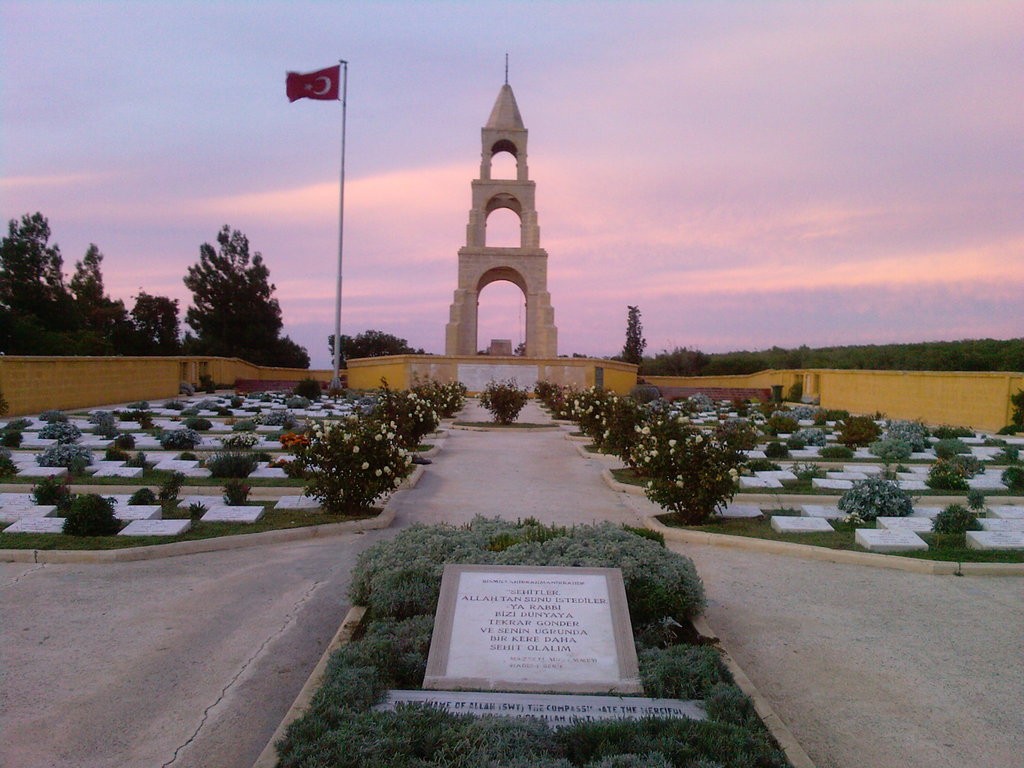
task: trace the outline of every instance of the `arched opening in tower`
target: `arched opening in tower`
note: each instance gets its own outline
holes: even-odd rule
[[[526,298],[523,290],[511,282],[500,280],[488,284],[480,291],[478,308],[476,349],[486,352],[493,340],[509,340],[510,351],[514,354],[519,345],[525,343]]]
[[[485,242],[486,247],[509,247],[518,248],[522,246],[521,222],[517,213],[509,208],[497,208],[488,214],[486,221]]]

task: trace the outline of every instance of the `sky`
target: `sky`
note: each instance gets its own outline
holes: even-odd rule
[[[286,71],[309,72],[348,60],[342,333],[379,329],[440,354],[457,278],[457,250],[465,244],[471,181],[479,175],[480,135],[509,68],[509,79],[529,134],[529,159],[561,354],[612,355],[622,351],[628,306],[639,306],[648,353],[685,346],[706,351],[1023,336],[1024,317],[1024,2],[882,1],[477,2],[217,2],[61,2],[0,0],[0,213],[5,221],[38,211],[46,215],[69,276],[92,242],[101,249],[106,290],[131,306],[139,290],[190,302],[182,277],[225,223],[246,234],[269,268],[287,334],[308,349],[314,367],[330,367],[327,335],[333,332],[338,255],[341,103],[285,98]],[[522,341],[523,294],[509,283],[493,283],[480,294],[480,349],[495,337]],[[498,210],[488,221],[488,244],[510,244],[515,214]]]

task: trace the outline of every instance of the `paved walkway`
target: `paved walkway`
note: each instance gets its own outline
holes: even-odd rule
[[[599,479],[605,460],[582,458],[561,431],[452,432],[417,488],[395,496],[396,524],[388,531],[119,565],[0,565],[0,766],[208,766],[248,768],[264,745],[346,612],[345,591],[356,554],[370,543],[414,522],[465,522],[477,514],[567,523],[607,520],[633,523],[654,510],[646,499],[613,492]],[[991,768],[1020,768],[1024,743],[1024,580],[936,577],[814,562],[704,546],[673,547],[695,558],[709,594],[709,621],[821,768],[976,765]],[[532,402],[522,420],[545,419]],[[481,421],[485,416],[473,404],[462,417]]]

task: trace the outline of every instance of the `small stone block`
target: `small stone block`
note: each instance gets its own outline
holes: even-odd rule
[[[787,516],[776,515],[771,517],[771,526],[773,530],[782,533],[804,533],[835,532],[827,520],[819,517]]]
[[[1024,531],[1015,532],[985,531],[969,531],[966,535],[966,541],[968,548],[986,550],[1024,550]]]
[[[191,526],[191,520],[185,519],[148,519],[144,520],[133,520],[117,534],[123,536],[177,536],[187,531]]]
[[[63,526],[66,518],[61,518],[41,516],[28,516],[21,518],[13,523],[4,530],[4,533],[51,533],[58,534],[63,532]]]
[[[1024,519],[1024,506],[1014,505],[994,505],[989,507],[989,512],[990,516],[1002,519]]]
[[[855,543],[872,552],[891,552],[928,549],[927,543],[914,532],[906,530],[871,529],[862,528],[855,531]]]
[[[162,508],[158,505],[126,505],[115,505],[115,518],[125,521],[140,520],[160,519],[162,515]]]
[[[232,506],[222,504],[211,508],[200,518],[204,522],[223,522],[246,523],[255,523],[263,516],[265,509],[262,505],[258,506],[250,506],[246,505]]]
[[[728,518],[761,518],[763,514],[759,506],[753,504],[736,503],[728,505],[722,512],[720,516]]]
[[[275,505],[275,509],[299,509],[314,510],[320,508],[320,504],[316,499],[306,496],[281,496]]]
[[[909,530],[919,533],[923,532],[928,533],[932,532],[933,520],[927,517],[917,517],[913,516],[899,517],[889,517],[881,516],[876,519],[876,524],[878,528],[891,530]]]
[[[983,529],[987,531],[1002,532],[1024,532],[1024,519],[979,518],[979,522]]]
[[[841,519],[846,515],[839,510],[836,506],[805,504],[800,506],[802,516],[826,519]]]

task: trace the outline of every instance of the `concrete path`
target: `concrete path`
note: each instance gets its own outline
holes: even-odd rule
[[[265,744],[347,610],[345,594],[355,557],[365,546],[415,522],[466,522],[477,514],[571,524],[607,520],[632,523],[655,510],[644,498],[612,492],[599,478],[606,460],[582,458],[562,431],[453,431],[418,486],[395,497],[396,523],[390,531],[118,565],[0,565],[0,765],[101,767],[208,766],[248,768]],[[1024,741],[1024,580],[938,577],[822,563],[707,546],[672,545],[695,559],[708,591],[710,623],[821,768],[979,765],[989,768],[1020,768]],[[473,404],[461,418],[484,421],[487,415]],[[532,402],[522,420],[547,420]]]

